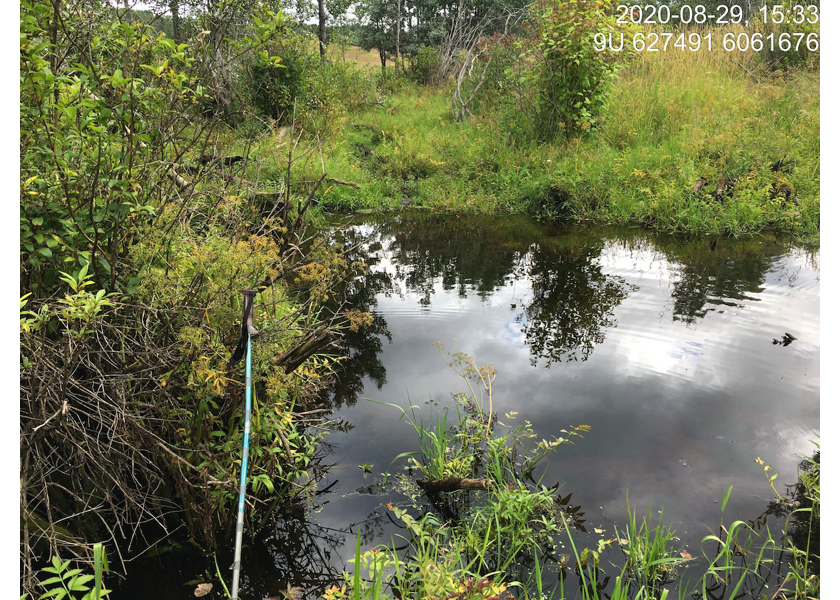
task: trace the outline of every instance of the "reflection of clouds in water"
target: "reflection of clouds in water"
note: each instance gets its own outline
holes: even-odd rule
[[[694,363],[702,353],[703,343],[689,341],[684,343],[680,342],[676,342],[683,345],[671,351],[669,355],[674,358],[681,361],[685,359],[691,359]]]
[[[637,280],[657,280],[662,284],[671,273],[671,264],[664,256],[662,252],[655,250],[647,243],[642,246],[630,247],[617,242],[606,244],[596,262],[609,270],[610,274],[625,278]]]
[[[673,373],[681,377],[694,378],[701,364],[701,358],[703,354],[704,342],[683,341],[675,340],[674,346],[668,354],[674,361],[670,366],[669,372]]]
[[[820,274],[819,269],[820,253],[808,254],[800,249],[795,249],[783,257],[778,258],[773,262],[773,266],[767,277],[768,285],[780,284],[793,293],[793,289],[801,289],[819,285]]]
[[[635,506],[665,507],[666,521],[707,525],[718,521],[720,493],[735,484],[731,514],[749,518],[768,485],[751,460],[759,453],[784,475],[795,474],[795,453],[807,452],[819,426],[819,275],[804,259],[783,257],[771,263],[754,254],[723,253],[723,241],[712,255],[707,245],[663,245],[660,251],[647,243],[608,241],[599,252],[577,255],[585,244],[565,245],[555,254],[534,252],[509,260],[516,272],[494,272],[496,287],[477,293],[475,273],[447,272],[456,284],[448,290],[439,276],[405,282],[413,265],[394,266],[403,258],[389,250],[385,263],[405,297],[376,299],[395,336],[382,356],[390,381],[381,391],[370,390],[367,394],[402,405],[434,398],[446,407],[452,392],[465,389],[462,381],[447,368],[431,342],[437,340],[475,357],[480,365],[491,364],[500,372],[493,386],[494,408],[500,413],[516,410],[546,437],[573,423],[587,423],[594,429],[574,446],[564,447],[546,462],[551,482],[561,481],[591,515],[602,505],[609,520],[622,521],[626,513],[626,491]],[[525,328],[543,318],[547,337],[554,336],[557,306],[574,315],[579,305],[569,301],[576,281],[596,292],[617,279],[635,287],[614,307],[614,322],[586,361],[554,363],[550,369],[532,367]],[[355,464],[388,461],[408,448],[410,433],[392,412],[375,411],[347,413],[358,425],[348,478],[361,477]],[[769,339],[788,330],[801,339],[788,349],[773,348]],[[439,266],[451,267],[446,257],[430,266],[424,253],[415,253],[415,263],[431,274]],[[540,302],[541,312],[528,314],[526,308]],[[433,299],[421,314],[420,299]],[[720,302],[733,306],[718,314]],[[691,543],[700,540],[692,526]],[[385,458],[370,459],[378,451]]]
[[[812,442],[819,443],[820,431],[799,421],[790,421],[764,424],[754,431],[754,438],[750,441],[750,445],[758,456],[779,455],[797,457],[810,456],[817,448]],[[773,468],[778,468],[776,464]]]
[[[639,291],[629,297],[623,306],[616,311],[617,326],[597,352],[608,356],[614,369],[625,377],[660,377],[659,385],[664,385],[666,389],[676,386],[695,385],[693,379],[701,373],[708,378],[702,385],[723,384],[716,373],[705,373],[709,368],[709,360],[706,355],[710,347],[720,346],[727,335],[726,331],[708,330],[699,331],[685,327],[683,323],[675,323],[670,319],[652,319],[641,316],[651,314],[668,293],[668,289],[630,280],[639,286]]]
[[[780,336],[785,328],[807,331],[806,338],[813,334],[816,342],[810,349],[819,349],[819,303],[818,286],[812,286],[820,274],[801,264],[796,265],[797,281],[805,285],[791,295],[787,278],[783,282],[767,283],[780,278],[772,272],[758,277],[752,285],[757,285],[761,292],[739,293],[739,303],[724,302],[733,307],[723,312],[708,312],[702,307],[722,303],[720,299],[706,295],[705,301],[697,304],[697,314],[706,315],[690,323],[677,322],[673,327],[670,322],[676,308],[672,296],[680,278],[653,284],[649,273],[627,272],[640,256],[651,265],[659,264],[658,272],[677,274],[681,268],[678,263],[669,263],[660,253],[629,251],[612,245],[608,263],[623,272],[610,271],[638,287],[616,311],[616,329],[597,352],[615,355],[614,367],[632,377],[646,373],[670,374],[678,378],[663,382],[668,387],[675,385],[696,385],[695,379],[702,377],[704,386],[714,385],[719,388],[741,384],[742,372],[757,358],[766,362],[764,345],[773,335]],[[660,319],[642,318],[642,314],[649,314],[660,306]],[[767,330],[768,322],[779,322],[778,331]],[[735,283],[740,272],[733,270],[730,277]],[[787,266],[783,257],[775,262]],[[713,289],[705,289],[705,294],[714,293]]]
[[[517,347],[525,348],[525,333],[524,328],[521,322],[515,318],[507,322],[499,332],[499,339],[506,341]]]

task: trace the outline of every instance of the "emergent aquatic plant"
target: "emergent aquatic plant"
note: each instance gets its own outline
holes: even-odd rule
[[[628,526],[590,548],[576,545],[571,528],[583,529],[580,507],[569,507],[570,493],[563,497],[534,478],[535,467],[553,450],[590,430],[585,424],[573,427],[558,437],[533,443],[537,436],[530,422],[512,426],[516,413],[507,413],[502,423],[489,406],[495,369],[477,366],[474,359],[462,353],[444,355],[448,363],[468,384],[469,392],[453,394],[455,405],[425,420],[420,407],[382,403],[397,408],[419,437],[420,451],[400,453],[394,462],[408,458],[404,474],[397,474],[398,486],[410,499],[407,506],[383,505],[404,528],[405,553],[383,545],[362,553],[358,539],[353,574],[345,574],[344,586],[328,589],[324,595],[328,600],[374,598],[473,600],[511,598],[509,589],[516,587],[519,599],[544,598],[543,568],[549,559],[561,568],[560,578],[548,597],[623,600],[661,600],[673,593],[678,599],[755,597],[775,588],[777,598],[809,600],[819,597],[819,452],[802,463],[793,499],[771,503],[771,510],[754,521],[735,520],[725,525],[721,518],[719,535],[707,535],[701,542],[702,557],[693,557],[680,545],[675,530],[649,507],[640,519],[628,504]],[[766,526],[766,514],[777,514],[780,505],[800,523],[799,531],[787,521],[787,545],[777,543]],[[698,579],[686,572],[677,580],[679,566],[704,559],[707,565]],[[605,569],[608,548],[620,547],[623,560],[612,566],[618,571],[614,579]],[[569,563],[556,551],[563,533],[573,554]],[[580,578],[575,590],[567,589],[566,576],[573,571]],[[759,461],[777,498],[781,498],[767,465]],[[732,487],[723,494],[721,510],[726,510]],[[789,563],[785,575],[783,558]],[[418,471],[422,478],[413,482]]]
[[[677,566],[691,559],[676,555],[679,550],[674,548],[672,543],[676,538],[676,532],[669,526],[663,526],[661,512],[655,526],[651,508],[648,508],[646,514],[641,520],[637,520],[635,510],[631,510],[628,498],[628,525],[625,531],[626,541],[621,547],[625,554],[628,574],[646,594],[655,595],[662,590],[662,586],[675,578]]]
[[[568,500],[555,495],[558,486],[546,487],[533,477],[536,466],[553,450],[588,431],[588,425],[579,425],[560,431],[564,436],[538,440],[530,422],[514,426],[501,423],[492,409],[492,384],[496,371],[491,366],[478,367],[474,359],[463,353],[449,354],[439,345],[446,361],[467,383],[468,393],[454,393],[455,406],[454,415],[448,408],[435,415],[433,421],[424,420],[420,407],[412,405],[405,409],[395,404],[380,402],[398,409],[419,437],[420,451],[399,454],[395,460],[409,459],[405,468],[409,474],[418,470],[423,476],[417,483],[429,499],[433,511],[415,501],[414,509],[426,514],[416,519],[403,508],[388,505],[410,534],[410,552],[405,560],[384,548],[360,555],[356,567],[368,570],[373,587],[352,587],[369,597],[379,597],[371,590],[386,581],[404,591],[403,597],[424,597],[475,598],[493,597],[522,561],[553,549],[553,535],[559,534],[562,515],[579,518],[564,507]],[[509,424],[515,420],[516,413],[507,413],[504,418]],[[429,587],[431,581],[438,581],[433,592]],[[389,570],[389,577],[383,577],[383,570]]]

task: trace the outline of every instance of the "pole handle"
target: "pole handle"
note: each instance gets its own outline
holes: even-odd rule
[[[256,335],[260,332],[255,327],[253,323],[254,299],[259,292],[258,290],[250,289],[245,289],[240,291],[243,295],[245,304],[245,312],[243,317],[244,325],[247,329],[248,333],[252,335]]]

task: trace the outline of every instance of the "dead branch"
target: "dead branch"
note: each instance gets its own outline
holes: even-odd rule
[[[335,335],[328,326],[321,326],[310,334],[303,340],[291,349],[274,359],[273,363],[277,366],[281,367],[286,373],[291,373],[311,356],[325,349],[335,341]]]
[[[341,180],[333,178],[326,178],[325,181],[336,184],[341,185],[352,187],[356,189],[361,189],[360,185],[355,183]]]
[[[417,484],[427,492],[451,492],[461,490],[474,490],[489,491],[493,486],[493,481],[486,479],[475,479],[452,477],[441,479],[434,479],[424,478],[417,480]]]
[[[471,57],[480,39],[476,38],[470,48],[458,74],[454,96],[453,103],[457,120],[461,121],[465,120],[466,116],[471,113],[469,107],[478,92],[485,82],[487,71],[492,61],[492,55],[487,59],[480,77],[472,86],[472,90],[470,96],[464,101],[462,94],[462,88],[465,77],[471,80],[475,62],[481,55],[483,51],[479,51]]]
[[[189,192],[193,186],[184,179],[173,170],[168,173],[178,188],[180,192],[185,193]]]

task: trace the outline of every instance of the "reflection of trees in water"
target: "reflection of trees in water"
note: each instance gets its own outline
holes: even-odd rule
[[[529,236],[506,220],[476,216],[457,218],[435,215],[420,215],[385,224],[379,234],[393,238],[391,246],[397,279],[403,281],[407,289],[421,295],[421,305],[429,306],[437,284],[445,291],[457,290],[459,297],[465,298],[469,289],[485,301],[514,270],[527,250]]]
[[[354,404],[368,376],[380,389],[387,377],[379,357],[385,340],[392,337],[384,316],[376,311],[376,295],[402,294],[403,288],[419,295],[421,304],[430,308],[436,290],[455,290],[461,298],[472,292],[484,301],[513,279],[528,280],[534,296],[520,307],[518,317],[534,363],[587,359],[605,338],[607,328],[615,325],[614,311],[635,288],[616,276],[606,273],[603,265],[616,252],[652,251],[665,259],[672,274],[673,319],[692,324],[720,305],[736,305],[763,292],[765,278],[775,259],[792,250],[788,245],[769,239],[738,241],[720,239],[715,242],[649,234],[629,229],[550,231],[530,219],[520,217],[454,216],[407,212],[369,217],[361,227],[344,229],[345,243],[358,244],[352,259],[368,263],[369,273],[348,290],[347,297],[353,307],[374,313],[374,326],[346,334],[343,347],[349,358],[339,380],[330,391],[337,405]]]
[[[373,313],[373,324],[354,332],[348,330],[340,344],[340,353],[346,357],[338,369],[336,380],[325,392],[332,402],[335,409],[345,406],[354,406],[364,389],[366,376],[379,390],[387,382],[386,369],[379,358],[383,350],[382,337],[391,342],[391,335],[384,318],[381,314]]]
[[[520,256],[527,248],[527,243],[515,240],[522,231],[504,222],[502,227],[485,218],[478,224],[472,219],[460,219],[430,214],[412,215],[404,213],[397,216],[391,215],[372,217],[364,226],[344,228],[338,235],[345,247],[350,248],[349,259],[367,264],[367,273],[350,284],[344,294],[347,306],[373,314],[373,324],[354,332],[346,331],[338,351],[346,357],[333,384],[323,394],[324,399],[330,399],[334,407],[353,406],[364,389],[365,378],[369,379],[380,389],[386,382],[386,371],[380,359],[384,340],[391,341],[392,337],[384,316],[376,310],[378,295],[402,294],[402,286],[422,296],[420,303],[429,307],[436,286],[441,284],[444,290],[457,289],[460,296],[465,297],[468,290],[474,290],[484,299],[500,286],[520,261]],[[389,253],[391,273],[379,262],[385,252]]]
[[[562,248],[547,250],[538,245],[534,246],[527,271],[533,291],[533,298],[524,308],[526,344],[530,347],[532,364],[536,365],[540,359],[546,359],[546,365],[563,360],[586,360],[597,345],[604,341],[606,328],[614,325],[613,311],[628,295],[632,288],[619,278],[603,273],[598,260],[603,248],[603,241],[575,239],[575,243],[567,244]]]
[[[763,292],[766,275],[772,267],[773,261],[791,250],[787,246],[766,240],[760,242],[748,241],[716,240],[712,245],[708,240],[669,240],[659,238],[657,245],[671,264],[675,276],[672,284],[671,297],[673,301],[673,320],[692,324],[720,306],[740,307],[743,300],[758,300],[755,296]]]
[[[369,378],[380,390],[386,382],[386,370],[379,357],[383,350],[383,339],[393,340],[384,315],[375,311],[376,297],[380,294],[388,296],[399,292],[390,274],[378,267],[382,249],[378,236],[353,228],[348,228],[337,233],[347,249],[347,257],[350,262],[365,263],[366,272],[349,283],[343,294],[344,306],[371,313],[373,318],[372,324],[354,331],[347,330],[338,344],[337,353],[344,358],[337,371],[337,378],[321,393],[322,401],[337,409],[343,406],[353,406],[364,389],[364,378]]]
[[[376,306],[375,294],[400,289],[398,282],[421,297],[420,303],[430,307],[435,289],[454,290],[463,298],[469,290],[485,301],[510,280],[524,278],[530,280],[535,295],[520,317],[526,321],[524,332],[535,363],[545,358],[549,363],[560,360],[585,360],[604,338],[604,330],[613,324],[613,311],[627,296],[630,290],[621,279],[603,273],[598,261],[604,246],[603,236],[572,232],[549,238],[541,227],[528,219],[473,216],[458,218],[424,213],[418,214],[403,213],[396,217],[368,221],[378,242],[388,254],[394,278],[374,268],[364,283],[365,290],[357,295],[355,307],[366,311]],[[359,356],[364,349],[372,359],[377,342],[368,338],[375,331],[367,330],[346,339],[351,355]],[[361,390],[361,377],[351,383],[345,402]],[[368,366],[356,372],[371,372]]]
[[[586,360],[605,337],[606,329],[615,325],[614,312],[634,288],[604,269],[611,256],[625,257],[627,252],[663,256],[674,277],[671,290],[674,319],[691,323],[703,318],[716,304],[737,303],[761,292],[775,259],[790,250],[781,244],[719,241],[713,250],[707,241],[689,241],[628,231],[573,231],[550,237],[515,219],[496,219],[398,215],[373,218],[361,229],[347,229],[342,234],[346,245],[357,245],[350,259],[367,263],[369,271],[346,289],[346,298],[353,308],[374,313],[373,325],[355,332],[346,332],[342,343],[348,360],[329,393],[337,407],[355,404],[367,378],[380,388],[386,383],[386,371],[380,359],[385,340],[393,338],[384,316],[376,310],[378,295],[400,294],[404,288],[420,295],[426,305],[431,305],[436,290],[456,290],[461,297],[473,292],[486,301],[513,278],[528,280],[534,295],[519,307],[525,338],[533,361]],[[323,528],[306,520],[305,516],[282,516],[273,535],[264,544],[262,551],[271,581],[252,583],[263,597],[276,594],[287,585],[304,589],[304,597],[315,597],[339,579],[341,553],[345,554],[354,532],[360,529],[366,544],[383,532],[382,511],[374,511],[364,522],[339,530]]]
[[[604,330],[613,324],[613,311],[627,296],[630,290],[621,279],[603,273],[598,260],[604,245],[602,236],[568,232],[548,239],[543,230],[527,219],[474,217],[455,218],[432,215],[422,215],[388,223],[379,230],[381,235],[393,238],[392,251],[398,279],[404,281],[406,287],[422,296],[421,303],[429,305],[436,285],[441,285],[444,290],[456,289],[463,298],[471,289],[484,301],[513,277],[529,279],[534,292],[533,297],[522,313],[526,343],[531,349],[532,363],[545,358],[549,363],[561,360],[585,360],[604,338]]]
[[[249,545],[243,549],[243,592],[246,597],[259,598],[275,597],[290,588],[299,588],[303,598],[319,598],[327,588],[337,583],[341,585],[344,566],[341,557],[347,553],[347,545],[355,543],[355,532],[360,531],[363,543],[370,543],[384,532],[381,511],[374,511],[362,523],[352,523],[340,529],[321,526],[309,519],[313,507],[301,506],[291,510],[279,513],[272,533],[263,540]]]

